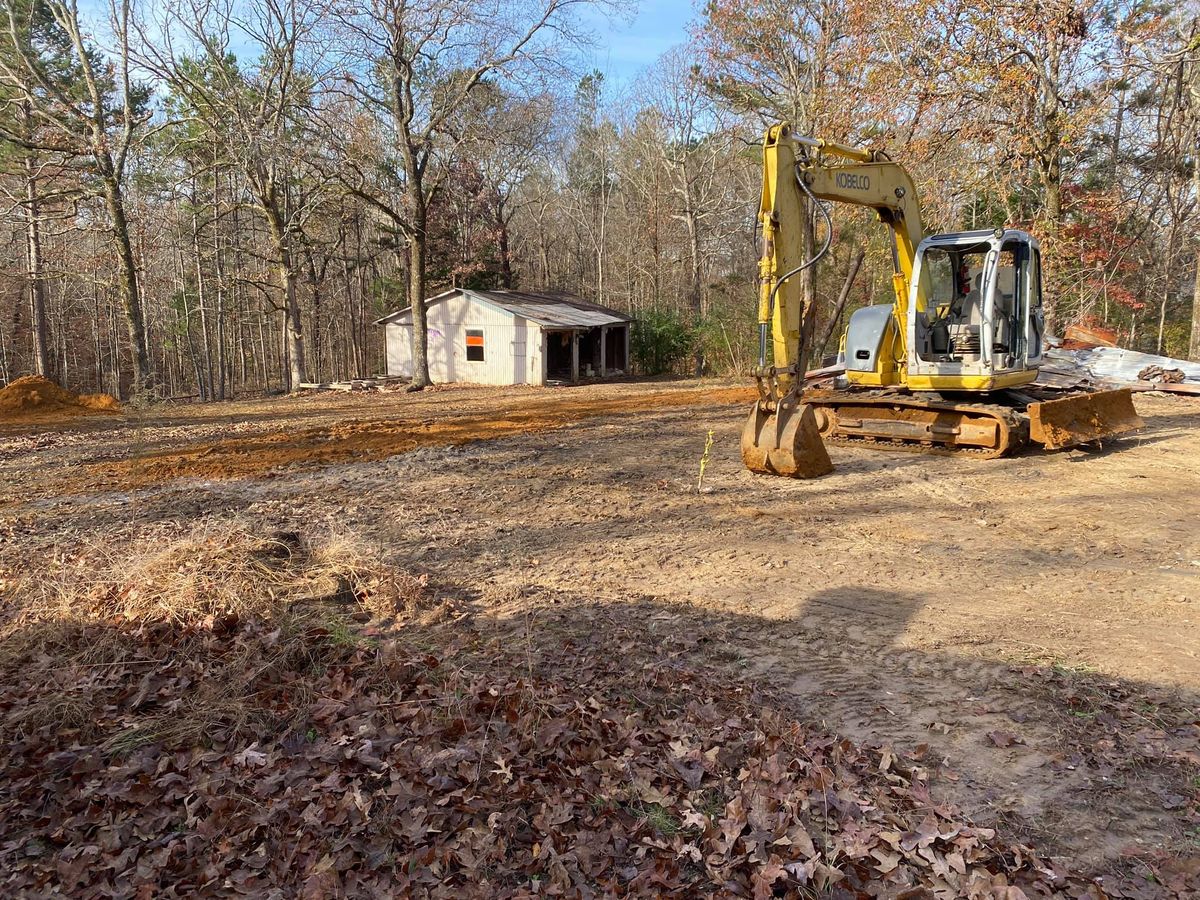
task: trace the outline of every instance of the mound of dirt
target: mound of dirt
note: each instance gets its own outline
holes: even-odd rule
[[[0,390],[0,422],[26,419],[51,420],[100,413],[114,413],[120,410],[119,401],[107,394],[77,394],[41,376],[32,375],[17,379]]]

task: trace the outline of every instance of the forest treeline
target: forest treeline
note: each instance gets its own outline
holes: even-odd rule
[[[928,229],[1024,226],[1043,242],[1050,327],[1080,322],[1110,326],[1124,346],[1200,359],[1200,15],[1197,3],[959,0],[712,0],[698,8],[689,38],[631,82],[615,85],[587,67],[590,21],[631,12],[617,0],[362,0],[100,0],[81,9],[73,0],[5,0],[0,22],[0,383],[36,371],[79,390],[209,399],[378,373],[383,367],[379,315],[420,301],[449,286],[568,290],[635,315],[643,368],[719,372],[745,371],[752,363],[760,136],[765,122],[788,120],[801,132],[885,149],[917,178]],[[857,306],[891,299],[891,254],[885,230],[863,210],[835,208],[833,250],[804,277],[813,357],[835,349],[840,322]],[[813,210],[813,245],[823,238]]]

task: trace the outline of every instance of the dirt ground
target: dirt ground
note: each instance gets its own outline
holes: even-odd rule
[[[1200,715],[1200,402],[1160,394],[1136,398],[1147,429],[1105,447],[985,461],[831,448],[835,474],[805,482],[751,476],[740,464],[737,439],[753,393],[740,382],[659,382],[548,389],[445,388],[420,394],[340,394],[225,404],[159,407],[52,427],[0,424],[0,591],[87,535],[136,540],[138,527],[183,517],[248,520],[265,529],[352,530],[369,536],[383,557],[428,576],[437,589],[472,605],[481,619],[586,632],[618,619],[639,621],[650,649],[664,636],[688,635],[688,652],[779,688],[800,715],[860,740],[925,754],[939,790],[979,819],[1026,833],[1084,865],[1100,867],[1122,855],[1164,848],[1186,857],[1200,852],[1200,751],[1194,742]],[[709,431],[714,438],[703,489],[696,490],[699,465]]]

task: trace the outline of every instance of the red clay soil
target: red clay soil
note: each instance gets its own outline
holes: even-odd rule
[[[34,420],[42,422],[73,418],[85,415],[118,413],[120,409],[118,400],[107,394],[77,394],[41,376],[32,375],[17,379],[0,390],[0,421]]]
[[[509,408],[477,410],[441,419],[402,419],[348,422],[275,432],[145,452],[126,459],[93,464],[90,473],[111,486],[136,487],[182,478],[237,479],[293,466],[329,465],[343,462],[378,460],[423,447],[463,445],[470,442],[550,430],[589,418],[672,407],[748,403],[753,397],[752,389],[739,387],[605,398],[578,398],[570,395],[523,403]]]

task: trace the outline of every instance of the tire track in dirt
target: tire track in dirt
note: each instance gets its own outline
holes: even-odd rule
[[[896,747],[921,758],[936,777],[938,796],[953,801],[978,820],[995,824],[1002,819],[1092,866],[1125,853],[1138,844],[1164,846],[1177,837],[1178,823],[1155,796],[1170,782],[1158,773],[1140,768],[1115,775],[1100,767],[1067,765],[1061,711],[1039,693],[1038,684],[1017,674],[1011,666],[962,654],[899,649],[869,626],[853,640],[834,643],[817,634],[773,635],[770,653],[762,654],[763,633],[732,636],[743,660],[754,660],[741,674],[774,683],[796,698],[799,708],[813,720],[866,744]],[[1008,733],[1018,738],[1010,747],[990,737]],[[862,665],[864,655],[873,661],[869,668]]]

